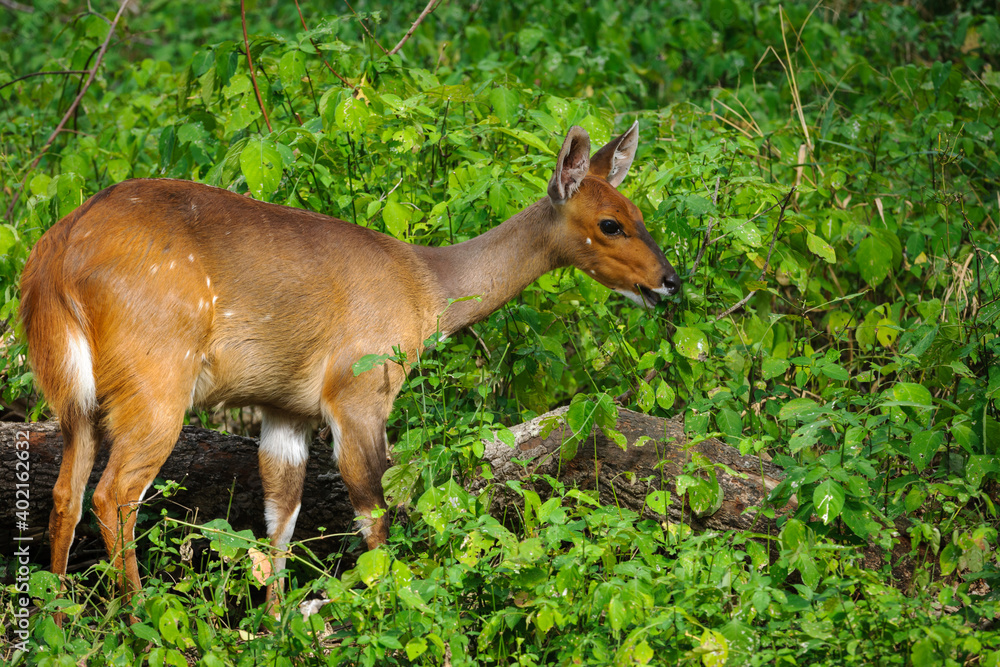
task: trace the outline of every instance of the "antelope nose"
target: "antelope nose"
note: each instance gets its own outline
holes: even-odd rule
[[[681,285],[681,281],[676,271],[671,268],[666,274],[662,282],[662,286],[668,296],[676,294],[679,292]]]

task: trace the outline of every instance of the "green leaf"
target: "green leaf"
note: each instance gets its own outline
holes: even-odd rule
[[[297,50],[292,50],[286,52],[280,59],[278,67],[279,74],[285,86],[288,87],[294,84],[299,84],[306,75],[306,69],[305,65],[306,59],[305,54]]]
[[[657,404],[663,409],[668,410],[672,409],[676,399],[676,394],[672,387],[664,380],[660,378],[656,391],[655,396]]]
[[[845,501],[845,493],[843,488],[835,481],[831,479],[830,478],[818,485],[814,491],[813,500],[819,518],[827,525],[839,516]]]
[[[156,644],[160,644],[161,640],[158,632],[150,626],[143,623],[136,623],[130,626],[129,625],[129,630],[137,637],[142,640]]]
[[[518,115],[519,96],[516,91],[511,90],[502,86],[498,86],[491,91],[490,100],[495,114],[502,124],[509,127],[516,122]]]
[[[709,344],[707,337],[701,330],[690,327],[677,327],[673,340],[675,348],[678,352],[687,358],[699,361],[704,361],[708,358]]]
[[[240,166],[249,188],[254,197],[258,199],[268,199],[276,191],[281,180],[283,165],[282,157],[274,141],[261,138],[252,138],[247,141],[240,155]]]
[[[873,288],[878,286],[889,274],[891,267],[892,250],[889,245],[869,234],[859,243],[856,258],[859,270],[864,280]]]
[[[412,661],[424,653],[428,647],[426,640],[418,637],[412,639],[407,643],[405,648],[408,659]]]
[[[913,434],[909,449],[909,454],[910,458],[918,472],[922,472],[931,462],[934,456],[939,449],[945,442],[945,436],[943,432],[939,431],[920,431]]]
[[[761,373],[764,380],[768,380],[784,374],[788,368],[790,364],[787,359],[768,357],[762,362]]]
[[[387,552],[381,548],[375,548],[364,553],[357,559],[356,572],[362,582],[371,587],[375,582],[384,577],[389,573],[391,558]]]
[[[820,237],[810,232],[807,232],[807,246],[809,250],[827,262],[832,264],[836,262],[836,253],[830,244]]]
[[[810,420],[814,419],[825,412],[824,408],[820,406],[814,400],[807,398],[795,398],[785,403],[781,408],[779,412],[779,419],[784,420],[796,419],[804,422]]]
[[[655,401],[655,397],[653,389],[648,383],[639,378],[636,394],[637,403],[641,411],[648,413],[654,405]]]
[[[353,375],[356,377],[361,374],[380,366],[392,355],[391,353],[381,354],[368,354],[364,355],[356,362],[352,366]]]
[[[546,142],[527,131],[517,128],[496,127],[495,129],[516,139],[547,155],[554,155],[556,154]]]
[[[733,438],[739,438],[742,434],[743,424],[738,412],[725,408],[720,408],[715,416],[717,426],[722,433]]]
[[[410,498],[420,473],[420,468],[410,463],[405,463],[392,466],[383,474],[382,481],[384,496],[390,507],[406,504]]]
[[[409,206],[393,201],[388,201],[385,206],[382,215],[388,232],[393,236],[397,238],[403,239],[409,222],[412,216],[412,210]]]
[[[654,490],[647,494],[645,501],[647,507],[654,512],[661,515],[666,515],[666,510],[670,500],[670,492],[663,490]]]

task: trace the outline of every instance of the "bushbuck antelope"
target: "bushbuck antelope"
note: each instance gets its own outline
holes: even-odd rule
[[[193,406],[260,406],[263,412],[259,454],[268,536],[279,554],[291,538],[300,506],[310,428],[320,419],[330,426],[339,467],[369,548],[387,539],[386,516],[371,517],[375,508],[385,507],[381,479],[387,467],[385,424],[407,370],[390,362],[355,377],[351,366],[365,354],[385,354],[397,346],[413,360],[434,333],[450,334],[489,315],[547,271],[571,265],[640,304],[652,304],[680,289],[679,276],[646,230],[639,209],[617,190],[635,157],[638,123],[590,157],[590,136],[578,126],[568,130],[545,197],[479,237],[448,247],[422,247],[318,213],[264,203],[221,189],[179,180],[131,180],[103,190],[52,227],[35,245],[23,272],[21,313],[35,377],[61,422],[64,450],[50,520],[52,572],[63,575],[100,437],[110,440],[110,459],[93,496],[93,506],[126,599],[141,586],[133,544],[135,509],[177,441],[186,411]]]

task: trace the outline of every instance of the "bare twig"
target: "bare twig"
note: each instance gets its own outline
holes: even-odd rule
[[[358,16],[359,22],[364,30],[379,48],[381,50],[388,56],[389,53],[380,43],[375,37],[369,30],[362,19]],[[347,0],[345,0],[345,3],[353,14],[357,17],[357,13],[351,5]]]
[[[20,189],[15,193],[4,216],[9,220],[17,202],[26,185],[28,175],[35,168],[59,134],[63,131],[66,124],[73,115],[76,109],[92,83],[100,66],[116,28],[118,22],[130,0],[123,0],[111,24],[107,35],[97,54],[94,65],[90,68],[88,76],[77,95],[65,113],[63,117],[27,170]]]
[[[387,55],[392,55],[396,54],[410,37],[419,25],[433,10],[440,1],[441,0],[430,0],[422,12],[414,22],[409,30],[397,44],[394,48],[389,51]]]
[[[245,5],[245,0],[240,0],[241,14],[241,20],[248,66],[257,100],[269,132],[273,131],[269,118],[258,87],[255,71],[251,55],[246,24]]]
[[[0,5],[9,9],[26,13],[34,13],[34,8],[30,6],[23,5],[12,0],[0,0]]]
[[[716,222],[715,217],[710,217],[708,227],[705,233],[705,238],[690,271],[692,275],[696,272],[705,251],[710,244],[711,232]],[[720,178],[717,177],[714,194],[713,195],[713,205],[717,205]]]
[[[357,92],[357,86],[353,86],[350,82],[333,69],[327,60],[323,56],[316,41],[310,37],[309,40],[319,55],[321,60],[328,70],[338,78],[345,86],[350,87]],[[299,16],[304,31],[308,32],[308,29],[301,11],[298,0],[294,0]]]
[[[0,90],[23,80],[39,76],[50,75],[77,75],[88,74],[90,70],[55,70],[51,71],[41,71],[28,74],[18,77],[0,86]]]
[[[761,270],[758,280],[762,280],[767,271],[785,211],[792,197],[797,188],[793,186],[785,197],[780,203],[780,210],[765,263]],[[735,304],[716,317],[715,322],[717,322],[743,306],[752,298],[757,290],[753,290]]]

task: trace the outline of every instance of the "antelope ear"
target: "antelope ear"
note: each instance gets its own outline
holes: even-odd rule
[[[548,195],[554,204],[562,204],[569,200],[577,190],[580,184],[587,174],[590,167],[590,138],[586,131],[578,126],[573,126],[569,130],[557,159],[556,167],[548,186]]]
[[[634,159],[638,142],[638,120],[627,131],[604,146],[593,155],[590,162],[590,173],[596,176],[604,177],[612,186],[617,187],[624,179]]]

